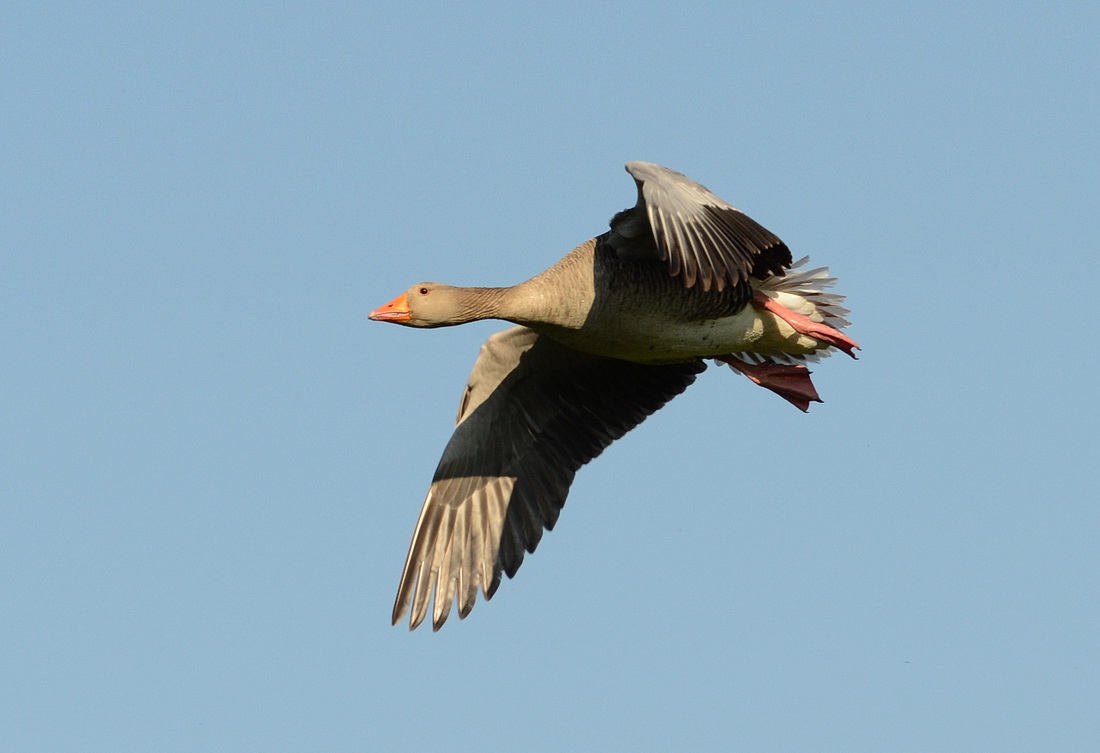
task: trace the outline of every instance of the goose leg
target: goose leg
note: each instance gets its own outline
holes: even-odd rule
[[[759,364],[750,364],[731,354],[714,357],[719,361],[726,363],[755,383],[774,392],[804,412],[808,411],[810,401],[822,402],[810,378],[811,373],[804,365],[794,365],[766,362]]]
[[[752,302],[755,307],[769,312],[790,324],[795,331],[822,341],[840,349],[855,359],[854,349],[859,349],[859,345],[838,330],[825,324],[811,320],[810,318],[786,308],[760,291],[755,291]]]

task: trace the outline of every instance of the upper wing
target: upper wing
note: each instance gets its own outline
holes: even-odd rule
[[[394,625],[411,605],[410,630],[424,620],[434,590],[433,628],[440,629],[457,597],[460,617],[465,617],[474,605],[478,588],[490,599],[500,582],[502,571],[513,577],[526,551],[533,552],[545,528],[552,529],[577,469],[692,383],[706,365],[701,361],[673,365],[651,366],[579,353],[525,327],[514,327],[490,337],[482,347],[461,402],[456,429],[441,458],[414,532],[393,612]]]
[[[622,260],[649,259],[667,261],[671,276],[681,276],[689,289],[700,281],[704,290],[717,289],[747,281],[750,275],[761,278],[771,275],[782,275],[793,259],[786,245],[774,234],[702,186],[680,173],[652,163],[633,161],[625,166],[638,185],[637,206],[619,213],[612,219],[609,243]]]

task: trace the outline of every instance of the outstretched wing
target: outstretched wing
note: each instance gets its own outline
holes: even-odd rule
[[[456,429],[443,454],[417,523],[392,614],[395,625],[411,605],[410,630],[422,623],[434,591],[433,628],[440,629],[456,599],[460,617],[465,617],[474,605],[479,587],[489,599],[500,584],[502,571],[512,578],[527,552],[533,552],[545,528],[553,528],[577,469],[692,383],[706,365],[701,361],[669,365],[652,366],[579,353],[525,327],[514,327],[490,337],[482,347],[462,399]]]
[[[750,275],[759,278],[781,274],[792,262],[791,253],[780,239],[758,223],[699,184],[680,173],[652,163],[635,161],[627,163],[626,168],[638,185],[638,200],[636,206],[619,213],[611,221],[610,245],[622,260],[658,260],[667,262],[670,275],[681,277],[687,289],[700,282],[704,290],[720,289],[747,281]]]

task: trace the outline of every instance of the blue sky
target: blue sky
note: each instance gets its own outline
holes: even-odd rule
[[[7,3],[0,10],[0,254],[0,738],[10,750],[125,751],[477,750],[1094,751],[1100,743],[1100,566],[1094,335],[1100,196],[1100,13],[1094,4],[516,3]],[[558,526],[491,601],[437,634],[390,627],[389,614],[411,531],[478,347],[498,322],[423,333],[369,322],[365,314],[418,280],[503,286],[541,271],[635,200],[626,160],[664,163],[699,180],[839,276],[863,357],[823,361],[814,378],[826,402],[805,415],[725,369],[710,368],[693,387],[579,473]]]

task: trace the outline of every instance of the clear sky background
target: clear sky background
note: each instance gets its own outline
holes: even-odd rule
[[[1100,748],[1100,547],[1097,308],[1100,243],[1100,7],[1095,3],[306,3],[2,3],[0,21],[0,748],[13,751],[714,750],[779,751],[1094,751]],[[841,278],[863,357],[822,362],[814,378],[826,402],[805,415],[726,369],[711,368],[685,393],[579,473],[558,526],[492,600],[436,633],[389,626],[390,608],[414,523],[479,345],[500,323],[424,332],[369,322],[366,313],[421,279],[500,286],[530,277],[594,234],[636,197],[623,163],[634,158],[666,164],[704,183]]]

